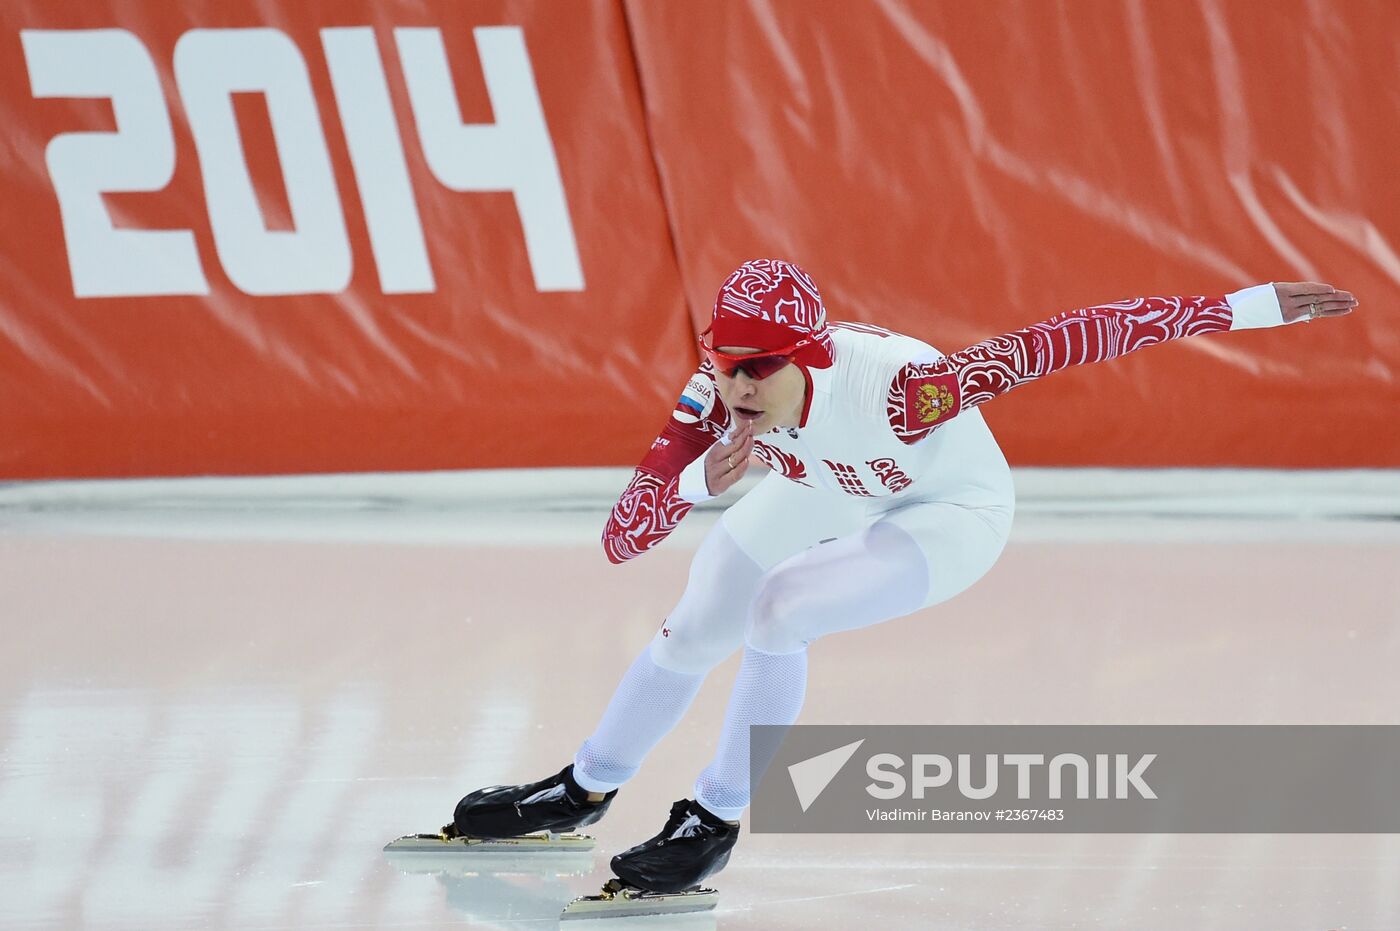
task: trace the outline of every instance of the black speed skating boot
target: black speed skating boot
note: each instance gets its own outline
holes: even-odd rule
[[[691,799],[674,802],[666,825],[656,836],[615,856],[610,863],[615,875],[628,885],[653,893],[675,893],[695,888],[702,880],[724,868],[739,835],[739,823],[720,819]]]
[[[443,834],[449,837],[461,836],[494,839],[516,837],[542,831],[566,833],[596,822],[603,816],[617,792],[590,793],[573,781],[571,764],[552,777],[532,784],[483,788],[464,797],[456,807],[453,823],[444,827]]]

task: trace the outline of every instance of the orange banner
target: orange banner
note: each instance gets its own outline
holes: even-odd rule
[[[227,4],[111,0],[85,5],[12,2],[0,9],[9,52],[0,58],[6,210],[0,216],[0,475],[7,477],[269,473],[615,463],[636,457],[667,413],[696,359],[618,4],[480,2]]]
[[[1144,293],[1220,293],[1263,280],[1325,280],[1358,293],[1361,312],[1328,324],[1192,339],[1098,367],[1064,372],[985,407],[1011,462],[1022,465],[1400,466],[1400,328],[1390,325],[1400,293],[1400,184],[1389,170],[1400,122],[1377,87],[1390,74],[1400,9],[1387,3],[1204,5],[848,2],[842,0],[688,3],[539,0],[221,4],[107,0],[77,6],[15,0],[0,7],[5,211],[0,216],[0,478],[317,472],[636,463],[662,424],[695,361],[693,337],[727,271],[751,256],[791,257],[816,277],[833,319],[881,323],[951,351],[1066,309]]]
[[[1188,340],[1102,366],[1066,371],[983,409],[1013,465],[1400,466],[1400,332],[1395,309],[1400,303],[1400,179],[1392,168],[1400,143],[1400,115],[1382,87],[1393,85],[1400,7],[1393,3],[1081,3],[757,0],[746,4],[627,3],[650,125],[692,313],[704,320],[718,282],[741,261],[760,254],[792,258],[814,275],[834,319],[863,320],[917,336],[948,352],[1071,308],[1145,294],[1222,293],[1269,280],[1322,280],[1357,293],[1361,310],[1340,322]]]

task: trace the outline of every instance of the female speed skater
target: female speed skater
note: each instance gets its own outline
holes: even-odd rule
[[[500,839],[540,831],[567,832],[597,821],[658,741],[679,722],[709,671],[738,648],[744,651],[714,757],[694,783],[694,798],[677,801],[658,835],[613,857],[611,867],[623,885],[650,893],[684,893],[724,866],[739,835],[739,820],[750,799],[749,725],[794,723],[805,698],[808,644],[820,637],[897,618],[953,598],[987,573],[1006,543],[1012,520],[1013,490],[1008,465],[976,406],[1014,388],[1073,365],[1102,361],[1170,340],[1345,315],[1358,305],[1352,294],[1315,282],[1262,284],[1225,295],[1146,297],[1072,310],[946,356],[918,339],[863,324],[829,322],[817,287],[805,271],[784,260],[753,260],[740,267],[720,287],[711,324],[700,337],[702,363],[611,514],[602,537],[607,556],[615,563],[640,555],[662,540],[696,503],[724,492],[744,475],[753,455],[772,471],[723,515],[698,548],[680,601],[624,675],[595,730],[560,773],[533,784],[483,789],[463,797],[445,834]]]

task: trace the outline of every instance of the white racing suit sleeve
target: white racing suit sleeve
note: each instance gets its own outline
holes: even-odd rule
[[[1274,327],[1284,324],[1281,308],[1273,284],[1261,284],[1230,293],[1225,297],[1232,311],[1231,330],[1237,330]]]
[[[709,493],[705,464],[708,451],[693,461],[680,473],[677,494],[685,501],[692,504],[697,504],[715,497]]]

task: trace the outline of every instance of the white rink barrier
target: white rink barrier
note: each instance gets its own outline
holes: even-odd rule
[[[163,537],[353,539],[412,542],[576,543],[599,537],[606,513],[631,476],[630,468],[580,468],[293,476],[14,482],[0,484],[0,532],[82,532]],[[1331,536],[1345,524],[1345,537],[1400,537],[1400,470],[1309,470],[1079,469],[1026,468],[1014,470],[1018,499],[1015,539],[1070,538],[1157,539],[1246,535],[1250,537]],[[683,522],[676,540],[692,543],[715,515],[764,474],[757,468],[727,495],[698,507],[696,518]]]

